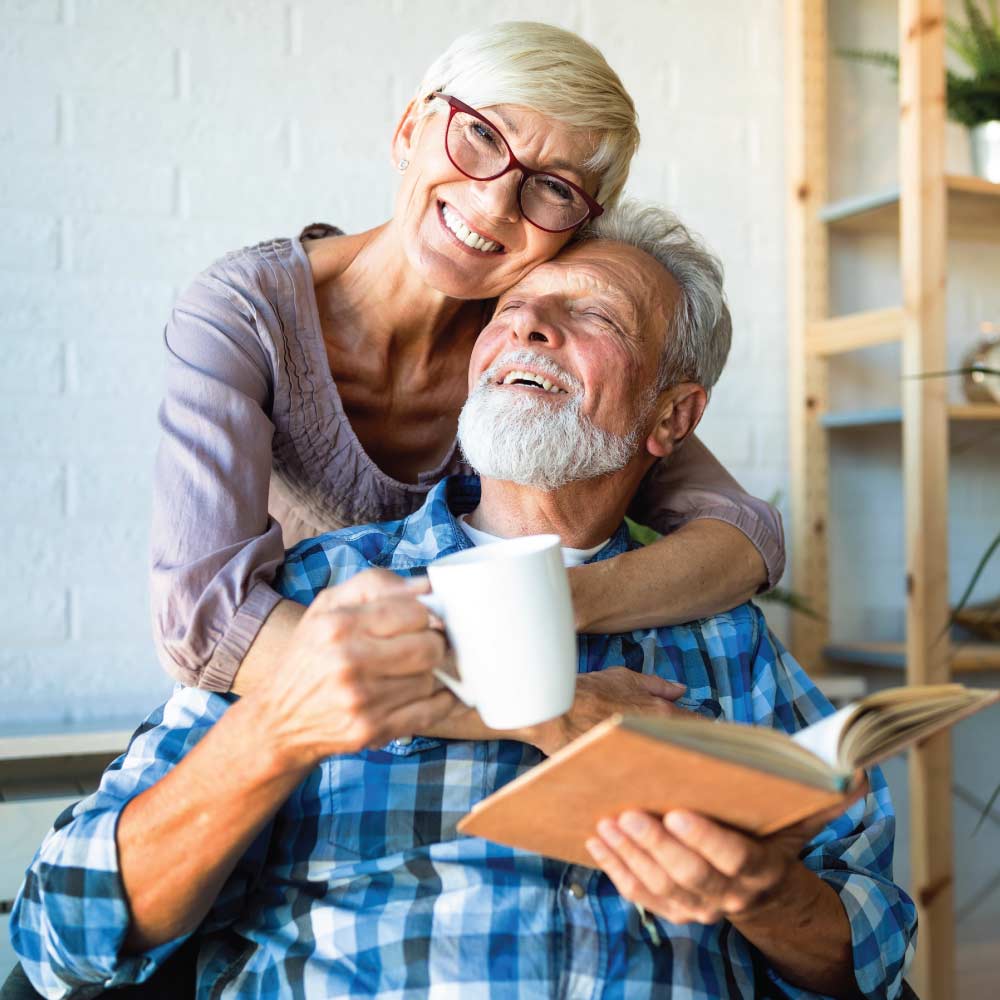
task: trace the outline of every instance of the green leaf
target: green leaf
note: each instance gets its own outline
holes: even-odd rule
[[[1000,37],[988,20],[977,3],[972,0],[964,0],[964,5],[969,24],[969,31],[975,47],[976,59],[973,68],[978,76],[990,76],[1000,73]]]
[[[985,820],[989,815],[995,802],[1000,794],[1000,784],[994,790],[989,800],[983,810],[975,827],[972,832],[972,837],[976,834]]]
[[[893,53],[885,51],[845,49],[837,49],[837,55],[848,60],[878,66],[889,69],[893,72],[894,79],[898,79],[899,63],[899,56]]]
[[[949,626],[954,625],[958,615],[966,605],[987,564],[996,550],[1000,547],[1000,531],[992,541],[981,558],[961,598],[953,611],[949,620]]]
[[[825,621],[825,618],[821,615],[810,605],[805,597],[790,590],[777,587],[759,596],[759,601],[783,605],[794,611],[818,621]]]
[[[660,539],[662,535],[649,527],[638,523],[626,517],[625,521],[632,539],[642,545],[648,545]]]
[[[925,379],[974,374],[978,373],[994,375],[1000,375],[1000,369],[996,369],[985,365],[974,365],[969,367],[954,370],[938,372],[920,373],[901,376],[905,379]]]

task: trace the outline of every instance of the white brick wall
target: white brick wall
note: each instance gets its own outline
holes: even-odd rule
[[[193,275],[226,250],[326,220],[356,231],[388,217],[395,180],[387,151],[393,125],[428,63],[455,35],[485,21],[521,17],[561,23],[600,45],[637,99],[644,140],[633,174],[632,193],[674,205],[725,257],[737,330],[735,354],[706,418],[705,436],[738,478],[766,496],[785,484],[786,460],[781,193],[781,2],[715,0],[699,5],[670,0],[487,3],[483,0],[362,2],[223,0],[0,0],[0,339],[0,450],[7,470],[0,505],[6,528],[3,552],[9,585],[0,637],[0,726],[136,715],[157,701],[167,685],[151,651],[145,607],[149,486],[162,358],[160,336],[173,296]]]

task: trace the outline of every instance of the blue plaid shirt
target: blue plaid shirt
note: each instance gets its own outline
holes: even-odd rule
[[[396,998],[644,998],[659,994],[679,1000],[815,996],[783,981],[730,923],[673,925],[624,901],[604,874],[456,834],[456,823],[474,804],[540,762],[535,748],[514,741],[468,742],[413,737],[370,751],[328,758],[297,788],[238,864],[199,930],[199,998],[381,996]],[[130,916],[117,862],[114,827],[126,802],[161,778],[210,730],[234,698],[180,687],[136,732],[126,753],[109,767],[97,792],[60,815],[29,869],[10,922],[13,943],[33,984],[47,997],[90,996],[107,986],[144,980],[181,944],[182,938],[140,955],[121,954]],[[831,707],[772,634],[757,607],[750,604],[690,625],[578,639],[580,673],[621,665],[687,684],[685,706],[706,716],[794,731],[829,713]],[[871,793],[807,845],[801,860],[838,891],[851,923],[856,981],[868,997],[896,997],[914,943],[915,907],[890,878],[894,819],[885,782],[877,769],[871,773]],[[275,586],[300,603],[371,565],[416,575],[432,560],[471,545],[454,517],[478,505],[478,480],[454,477],[435,486],[421,509],[402,521],[350,528],[304,542],[290,552]],[[595,559],[608,559],[634,546],[624,525]]]

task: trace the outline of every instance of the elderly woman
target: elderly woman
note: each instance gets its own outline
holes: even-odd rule
[[[155,635],[163,666],[182,682],[218,691],[245,692],[293,646],[303,607],[282,599],[269,585],[287,544],[343,525],[402,517],[418,507],[430,487],[446,475],[466,469],[456,446],[456,425],[466,395],[469,355],[496,296],[563,247],[578,228],[618,198],[639,140],[634,106],[622,84],[598,51],[571,33],[542,24],[506,23],[462,36],[432,65],[392,136],[392,161],[401,178],[392,219],[368,232],[345,236],[327,227],[231,253],[202,274],[179,300],[165,330],[169,362],[155,485],[152,587]],[[666,535],[643,550],[570,571],[579,630],[610,632],[688,620],[733,606],[780,577],[783,560],[780,520],[769,506],[746,495],[696,439],[649,476],[631,516]]]

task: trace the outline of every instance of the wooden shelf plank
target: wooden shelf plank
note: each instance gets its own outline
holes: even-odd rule
[[[879,425],[900,424],[902,420],[902,409],[898,407],[890,407],[851,411],[829,412],[820,415],[819,420],[822,427],[829,429],[843,429]]]
[[[948,235],[969,239],[992,241],[1000,241],[1000,185],[977,177],[961,175],[947,175],[946,180],[948,196]],[[899,234],[899,187],[894,187],[873,193],[844,199],[826,205],[819,212],[819,220],[840,231]]]
[[[13,784],[24,785],[56,779],[74,780],[80,777],[90,781],[95,774],[99,775],[106,765],[125,750],[132,735],[132,730],[62,733],[0,737],[0,786],[7,787]]]
[[[847,230],[868,230],[873,231],[898,230],[898,209],[900,190],[897,186],[878,192],[846,198],[828,204],[819,211],[819,220],[831,226]]]
[[[833,642],[824,647],[824,655],[829,659],[841,663],[904,670],[905,666],[905,645],[901,642],[889,643]],[[955,643],[952,650],[951,665],[954,672],[1000,671],[1000,643]]]
[[[40,758],[59,758],[100,754],[119,754],[125,749],[132,734],[132,730],[117,730],[115,731],[59,733],[5,737],[0,738],[0,762],[11,763]]]
[[[811,355],[825,357],[887,343],[899,342],[902,338],[904,315],[902,308],[895,307],[886,309],[868,311],[822,320],[808,324],[806,335],[806,349]]]
[[[843,411],[832,411],[821,414],[818,418],[821,426],[827,429],[846,429],[878,425],[902,424],[902,411],[901,406]],[[1000,421],[1000,405],[974,404],[957,404],[948,406],[948,415],[950,420],[962,422],[979,421]]]
[[[948,414],[950,419],[964,421],[993,421],[1000,420],[1000,404],[995,405],[989,404],[960,404],[948,406]]]

